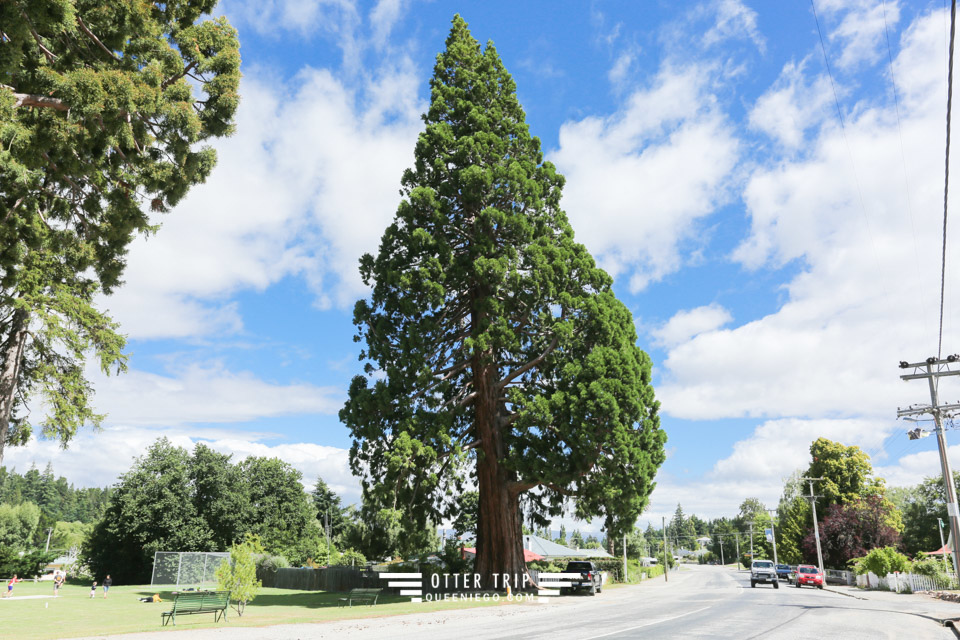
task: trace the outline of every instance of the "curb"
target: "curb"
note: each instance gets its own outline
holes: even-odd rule
[[[950,628],[959,639],[960,637],[960,629],[958,629],[958,624],[959,620],[948,619],[943,621],[942,622],[943,626]]]
[[[869,599],[863,597],[835,589],[829,588],[825,586],[823,590],[833,593],[852,598],[865,601]]]

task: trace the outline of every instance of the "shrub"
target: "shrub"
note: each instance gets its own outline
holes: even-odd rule
[[[217,570],[218,589],[230,592],[230,597],[236,601],[235,608],[239,617],[243,614],[246,604],[254,599],[262,586],[261,581],[256,578],[256,558],[264,552],[259,537],[248,533],[243,542],[233,544],[230,550],[230,560],[224,560]]]

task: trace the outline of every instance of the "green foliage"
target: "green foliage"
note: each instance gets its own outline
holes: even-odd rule
[[[477,521],[479,510],[479,493],[475,491],[469,491],[461,494],[458,501],[450,507],[450,512],[455,512],[456,516],[452,521],[452,526],[457,536],[475,536],[477,532]]]
[[[117,584],[142,583],[149,581],[155,551],[214,551],[226,549],[249,534],[257,534],[267,553],[284,555],[298,566],[314,555],[322,538],[309,497],[303,490],[300,473],[278,459],[249,458],[234,466],[227,457],[199,443],[192,454],[164,439],[156,441],[121,479],[112,494],[104,517],[96,526],[83,553],[95,574],[111,573]]]
[[[946,573],[947,569],[942,559],[932,556],[928,556],[924,554],[920,554],[910,565],[910,572],[913,573],[939,579],[945,582],[948,578]]]
[[[571,503],[578,518],[601,517],[612,536],[630,529],[647,502],[656,471],[665,459],[648,355],[638,348],[632,313],[613,295],[610,276],[599,268],[583,245],[577,243],[560,202],[563,179],[543,156],[539,140],[531,136],[511,78],[492,43],[483,50],[457,15],[443,51],[437,58],[424,130],[416,144],[414,164],[402,177],[402,198],[393,223],[384,231],[378,255],[361,258],[361,277],[373,289],[370,299],[357,302],[354,317],[367,375],[354,377],[341,418],[352,432],[351,466],[364,482],[366,499],[378,508],[403,509],[402,527],[412,533],[459,511],[458,497],[472,473],[479,489],[478,572],[486,577],[496,570],[521,571],[519,498],[536,526],[543,527]]]
[[[284,556],[268,554],[265,553],[257,556],[255,560],[258,570],[274,572],[282,568],[290,568],[290,563]]]
[[[461,574],[471,572],[473,567],[473,557],[466,557],[462,551],[464,544],[455,539],[447,539],[439,556],[443,562],[447,572],[451,574]]]
[[[110,292],[120,282],[128,246],[135,236],[156,230],[149,213],[167,211],[210,174],[217,155],[205,142],[230,133],[237,104],[240,60],[237,33],[223,17],[208,19],[216,0],[187,0],[159,4],[140,2],[93,3],[76,0],[0,3],[0,185],[0,324],[0,461],[4,445],[22,445],[31,435],[27,403],[33,394],[39,394],[48,410],[41,432],[65,445],[83,424],[97,425],[102,418],[90,405],[92,389],[83,367],[88,354],[94,356],[103,372],[125,368],[124,339],[115,323],[93,305],[98,291]]]
[[[810,451],[812,460],[805,477],[821,477],[825,479],[816,483],[817,492],[824,496],[818,500],[818,510],[824,513],[831,504],[842,504],[871,495],[884,495],[884,481],[879,478],[872,478],[873,469],[868,455],[855,446],[846,446],[821,437],[811,444]]]
[[[874,548],[865,556],[852,562],[854,572],[861,575],[871,572],[882,578],[893,572],[906,572],[910,565],[908,558],[892,547]]]
[[[891,488],[887,493],[888,498],[899,508],[903,521],[902,543],[905,551],[910,554],[933,551],[941,547],[938,517],[944,523],[943,534],[945,541],[949,532],[949,523],[946,507],[945,493],[942,476],[927,477],[915,487],[899,488]],[[960,472],[954,472],[954,485],[960,487]]]
[[[398,509],[378,509],[365,499],[359,511],[352,511],[354,517],[345,537],[345,541],[348,546],[358,550],[367,558],[376,559],[397,558],[414,559],[431,553],[440,547],[440,540],[436,528],[431,522],[417,529],[406,525],[404,512]]]
[[[340,496],[329,487],[322,478],[318,477],[313,491],[311,495],[316,512],[316,519],[325,527],[329,521],[331,536],[335,543],[339,543],[343,538],[349,525]]]
[[[93,523],[101,517],[106,506],[110,489],[89,488],[77,489],[70,485],[64,477],[55,477],[52,468],[49,464],[42,474],[34,466],[22,475],[0,466],[0,502],[15,506],[23,502],[32,502],[40,508],[41,512],[54,521],[77,521],[85,523]]]
[[[41,512],[35,504],[29,502],[25,502],[18,505],[0,504],[0,547],[9,548],[15,550],[24,550],[30,546],[34,535],[37,530]]]
[[[40,574],[45,566],[56,557],[55,553],[45,552],[41,549],[30,550],[22,554],[16,548],[3,545],[0,545],[0,576],[11,576],[15,574],[22,578],[30,578]]]
[[[798,495],[788,502],[781,501],[777,531],[778,547],[778,558],[781,562],[789,564],[799,564],[805,562],[816,564],[816,557],[805,557],[803,549],[803,541],[812,527],[812,512],[809,501]]]
[[[364,567],[367,561],[365,556],[359,551],[352,549],[346,549],[339,553],[336,560],[336,564],[340,566]]]
[[[255,598],[262,586],[261,581],[256,578],[256,557],[264,551],[258,536],[246,533],[245,539],[241,542],[233,544],[230,549],[230,561],[224,560],[216,572],[219,590],[225,590],[230,592],[230,596],[235,602],[234,606],[239,616],[242,616],[246,605]]]

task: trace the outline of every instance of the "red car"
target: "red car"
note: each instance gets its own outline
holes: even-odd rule
[[[796,585],[798,589],[805,584],[818,587],[823,590],[824,584],[824,575],[816,566],[810,565],[799,565],[796,570]]]

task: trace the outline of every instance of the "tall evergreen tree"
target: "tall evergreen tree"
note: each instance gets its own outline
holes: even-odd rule
[[[646,503],[656,470],[665,458],[648,356],[637,347],[632,314],[611,292],[611,279],[575,239],[560,202],[563,179],[542,156],[539,139],[530,136],[514,83],[491,42],[483,50],[457,15],[431,81],[431,102],[415,152],[415,163],[402,177],[402,199],[393,223],[385,230],[378,255],[361,258],[361,275],[373,289],[371,299],[358,302],[354,313],[368,376],[354,378],[341,418],[352,430],[351,467],[363,477],[367,498],[387,507],[404,509],[413,528],[443,518],[470,473],[480,489],[476,570],[489,586],[494,574],[520,575],[525,569],[522,553],[520,499],[540,519],[556,516],[571,502],[578,517],[602,516],[609,534],[628,532]],[[385,374],[369,387],[375,369]]]
[[[25,403],[37,392],[50,409],[41,429],[65,445],[80,426],[101,421],[89,403],[93,391],[85,375],[84,360],[94,354],[104,372],[124,368],[124,340],[113,321],[93,306],[95,295],[119,285],[128,245],[136,234],[153,231],[149,212],[163,212],[177,203],[192,186],[205,180],[215,164],[215,151],[203,143],[230,132],[237,105],[240,61],[237,34],[224,18],[207,19],[218,0],[170,0],[166,2],[65,0],[0,1],[0,261],[0,463],[5,445],[23,444],[31,434]]]

